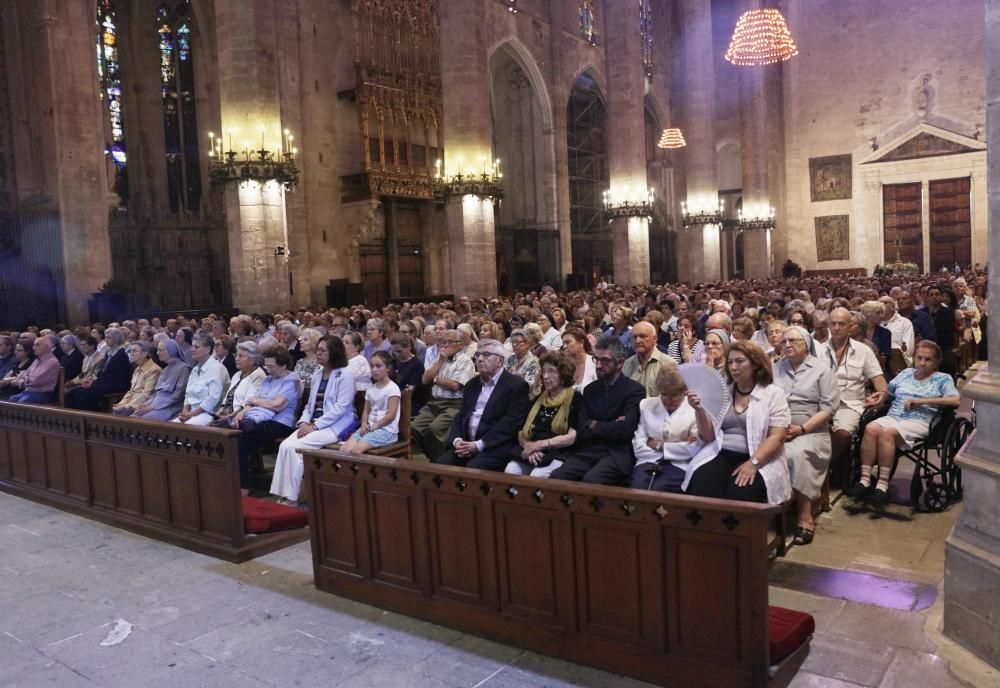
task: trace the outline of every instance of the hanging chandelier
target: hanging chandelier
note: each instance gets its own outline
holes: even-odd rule
[[[293,146],[294,137],[287,129],[283,131],[282,144],[279,150],[269,150],[266,144],[266,132],[261,130],[261,148],[254,151],[249,143],[244,143],[241,151],[234,150],[232,132],[229,133],[229,149],[224,151],[223,136],[216,137],[214,133],[209,133],[210,142],[208,168],[212,187],[219,188],[233,182],[243,186],[250,182],[256,182],[262,185],[274,180],[288,190],[293,190],[299,180],[300,172],[297,166],[298,149]]]
[[[676,149],[686,147],[686,141],[680,128],[669,128],[663,130],[661,138],[658,143],[658,147],[666,149]]]
[[[784,17],[778,9],[770,8],[759,8],[746,11],[737,22],[730,45],[724,57],[731,63],[740,66],[758,66],[771,64],[789,59],[799,53]]]

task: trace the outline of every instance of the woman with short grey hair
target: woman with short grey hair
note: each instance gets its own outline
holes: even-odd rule
[[[267,375],[263,367],[264,355],[256,342],[246,341],[237,344],[235,357],[237,372],[232,376],[228,390],[212,424],[223,427],[229,427],[230,418],[243,408],[246,400],[255,396]]]
[[[139,340],[132,343],[130,347],[130,356],[135,366],[131,380],[130,388],[118,403],[112,406],[112,414],[117,415],[131,415],[140,407],[151,399],[158,383],[161,372],[160,367],[152,360],[153,348],[149,342]]]
[[[62,336],[59,340],[59,346],[63,353],[62,358],[60,362],[64,370],[64,380],[69,381],[79,376],[82,373],[84,357],[78,348],[79,341],[76,336],[70,334]]]

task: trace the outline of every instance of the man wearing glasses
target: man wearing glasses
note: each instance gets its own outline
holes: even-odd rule
[[[478,376],[467,383],[460,410],[454,420],[448,441],[449,449],[436,459],[435,463],[488,470],[503,471],[517,445],[517,434],[526,419],[530,406],[528,385],[524,380],[504,370],[504,352],[502,343],[491,339],[480,340],[475,360]]]
[[[639,405],[646,395],[644,386],[622,374],[625,357],[625,347],[616,336],[606,336],[597,341],[594,353],[598,380],[585,387],[577,428],[577,440],[563,464],[551,474],[551,478],[600,484],[629,486],[635,461],[632,444],[639,420]]]
[[[452,423],[461,408],[465,384],[475,376],[475,367],[471,359],[462,352],[462,340],[460,334],[454,329],[440,331],[437,342],[437,356],[433,361],[428,357],[422,380],[423,385],[433,385],[431,391],[432,398],[412,421],[411,428],[412,439],[417,449],[421,451],[433,462],[448,449],[446,444]]]

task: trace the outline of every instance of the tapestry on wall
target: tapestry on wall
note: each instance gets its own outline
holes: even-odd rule
[[[837,155],[809,159],[811,202],[849,199],[852,197],[852,164],[850,155]]]
[[[849,215],[837,215],[835,216],[823,216],[814,218],[817,255],[817,262],[845,260],[850,260]]]

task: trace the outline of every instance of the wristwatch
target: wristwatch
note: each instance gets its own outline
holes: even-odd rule
[[[759,468],[760,462],[756,457],[751,457],[749,460],[752,465]]]

